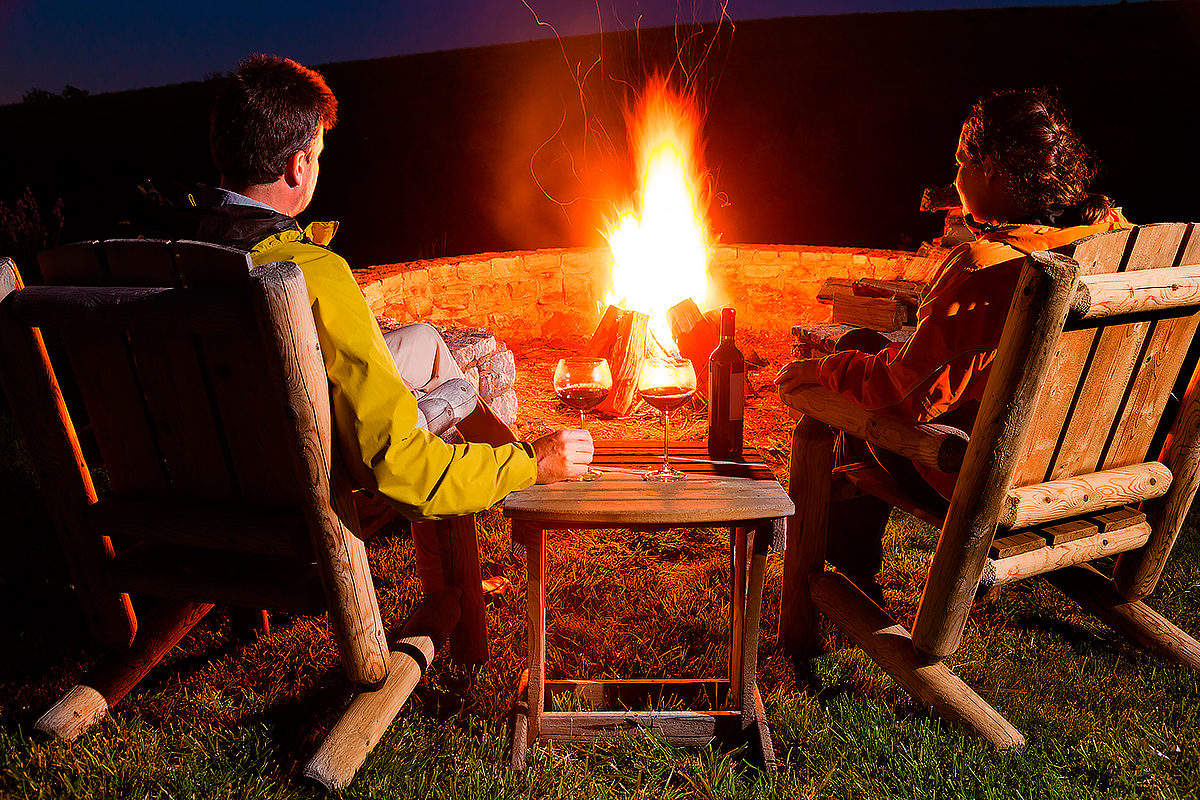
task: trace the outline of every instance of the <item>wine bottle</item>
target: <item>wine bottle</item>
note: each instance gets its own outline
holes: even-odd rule
[[[745,362],[742,354],[734,343],[735,309],[727,307],[722,309],[720,343],[710,356],[709,367],[708,453],[712,459],[725,459],[741,457],[743,448],[743,416],[745,381]]]

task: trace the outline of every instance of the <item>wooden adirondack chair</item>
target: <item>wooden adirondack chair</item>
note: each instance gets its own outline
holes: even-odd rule
[[[390,651],[347,483],[340,476],[332,435],[327,381],[302,275],[290,262],[253,268],[246,253],[209,244],[139,240],[84,243],[44,253],[40,263],[47,286],[23,287],[12,261],[0,259],[0,376],[41,485],[90,628],[99,641],[116,648],[39,720],[36,727],[70,740],[103,717],[216,604],[328,614],[347,677],[369,690],[356,698],[306,768],[306,774],[332,787],[345,786],[390,723],[433,656],[433,642],[446,635],[459,616],[456,591],[438,593],[411,619],[397,652]],[[85,407],[87,423],[111,485],[111,495],[98,499],[77,432],[43,342],[42,329],[56,333]],[[130,594],[165,597],[143,621],[134,614]]]
[[[1200,671],[1200,644],[1142,602],[1153,591],[1200,482],[1200,373],[1192,374],[1173,422],[1162,418],[1200,323],[1200,225],[1148,225],[1094,236],[1052,253],[1035,253],[1026,260],[969,444],[956,430],[936,425],[906,425],[865,412],[824,389],[809,386],[782,397],[799,421],[793,440],[790,491],[796,504],[785,561],[780,638],[798,656],[818,652],[816,609],[828,616],[916,699],[1003,749],[1024,744],[1023,736],[941,662],[956,651],[977,591],[1041,574],[1103,621],[1156,654]],[[838,477],[942,528],[911,634],[842,575],[824,566],[835,427],[931,467],[951,472],[962,466],[948,510],[943,516],[905,495],[882,469],[839,469]],[[1087,562],[1119,554],[1112,582]]]

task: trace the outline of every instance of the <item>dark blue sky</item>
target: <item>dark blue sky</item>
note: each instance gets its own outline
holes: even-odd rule
[[[530,40],[558,33],[565,36],[718,19],[723,5],[717,0],[395,0],[345,0],[337,2],[246,0],[207,0],[203,2],[105,2],[101,0],[0,0],[0,104],[16,102],[32,87],[58,92],[68,84],[95,93],[197,80],[209,73],[229,71],[248,52],[270,52],[312,64]],[[1010,0],[1003,2],[960,0],[726,0],[725,13],[733,20],[838,13],[1025,5],[1079,5],[1113,0]]]

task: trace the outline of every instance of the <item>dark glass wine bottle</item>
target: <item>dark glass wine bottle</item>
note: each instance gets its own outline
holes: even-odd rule
[[[743,416],[745,381],[745,362],[742,354],[734,343],[735,309],[727,307],[722,309],[720,345],[710,355],[709,370],[708,451],[710,458],[723,460],[740,457],[743,449]]]

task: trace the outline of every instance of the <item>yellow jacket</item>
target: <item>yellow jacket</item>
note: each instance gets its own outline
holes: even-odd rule
[[[401,379],[379,329],[346,261],[317,242],[328,243],[333,226],[316,222],[304,232],[288,230],[271,235],[250,249],[255,265],[291,260],[303,271],[330,386],[334,422],[343,457],[356,480],[396,502],[407,519],[417,521],[482,511],[514,491],[532,485],[537,473],[531,446],[521,443],[496,447],[475,443],[452,445],[416,426],[417,402]]]

